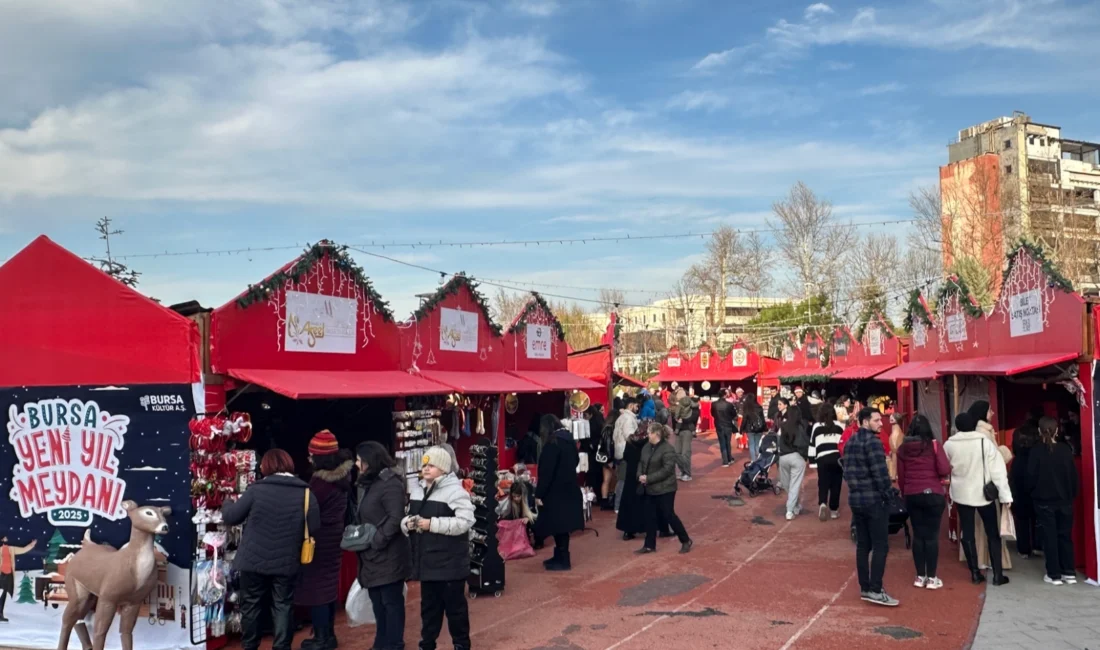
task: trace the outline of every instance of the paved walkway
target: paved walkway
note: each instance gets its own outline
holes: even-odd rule
[[[1048,650],[1074,649],[1079,650],[1100,650],[1100,588],[1086,584],[1079,573],[1079,584],[1056,587],[1043,583],[1044,565],[1042,558],[1026,560],[1014,559],[1014,570],[1008,573],[1013,582],[1003,588],[989,587],[972,650],[1029,650],[1038,647]]]

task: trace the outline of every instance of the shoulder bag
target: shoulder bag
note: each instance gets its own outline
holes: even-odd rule
[[[988,480],[986,472],[986,460],[984,454],[984,436],[980,441],[982,450],[981,457],[983,472],[983,497],[989,501],[997,501],[999,496],[999,491],[997,487],[993,482]]]
[[[310,498],[310,492],[308,488],[304,492],[304,534],[303,543],[301,548],[300,561],[301,564],[310,564],[314,558],[315,546],[315,540],[310,534],[308,523],[308,513]]]
[[[358,553],[365,551],[371,547],[377,529],[373,524],[359,522],[358,506],[353,514],[353,523],[344,527],[340,543],[341,550]],[[359,487],[358,501],[360,505],[366,495],[366,491]]]

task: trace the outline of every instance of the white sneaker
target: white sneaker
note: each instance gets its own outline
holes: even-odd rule
[[[896,607],[899,605],[899,601],[891,597],[883,591],[878,593],[869,593],[861,595],[862,600],[878,605],[888,607]]]
[[[832,511],[830,517],[830,518],[834,520],[838,519],[840,515],[838,511]]]
[[[1061,580],[1067,584],[1077,584],[1077,579],[1075,575],[1063,575]]]
[[[786,520],[788,521],[792,521],[795,517],[795,513],[791,512],[787,512],[786,515]]]
[[[925,586],[926,589],[931,590],[938,590],[943,588],[943,584],[942,580],[937,577],[933,577],[927,579]]]
[[[821,504],[819,507],[819,520],[823,522],[827,521],[828,515],[828,508],[826,504]]]
[[[1056,586],[1063,586],[1064,584],[1061,579],[1053,579],[1048,576],[1044,576],[1044,582],[1051,585]]]
[[[914,587],[919,588],[925,588],[927,584],[927,578],[918,576],[914,582]]]

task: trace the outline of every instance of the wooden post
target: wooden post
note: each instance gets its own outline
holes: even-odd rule
[[[953,402],[952,415],[957,415],[959,412],[959,384],[958,375],[952,375],[953,381]],[[949,427],[951,424],[949,421]]]

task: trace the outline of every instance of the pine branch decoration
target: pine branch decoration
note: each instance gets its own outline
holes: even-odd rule
[[[418,321],[426,316],[446,298],[457,295],[464,286],[469,290],[487,323],[495,336],[503,336],[503,327],[495,322],[491,316],[489,305],[485,298],[477,289],[479,285],[466,275],[461,272],[455,274],[417,309],[413,315],[413,320]]]
[[[1024,253],[1030,256],[1039,264],[1047,278],[1049,287],[1056,288],[1072,293],[1074,289],[1072,282],[1059,271],[1053,261],[1048,258],[1042,246],[1022,237],[1007,257],[1008,261],[1002,279],[1002,287],[1006,284],[1019,255]]]
[[[559,341],[565,341],[566,334],[564,328],[543,297],[536,292],[532,292],[532,299],[527,302],[524,308],[507,332],[514,335],[520,328],[526,328],[528,317],[540,309],[550,317],[556,335]]]
[[[921,299],[921,293],[919,289],[913,289],[909,294],[908,301],[903,322],[904,329],[911,332],[916,318],[927,328],[934,326],[930,316]]]
[[[953,296],[957,296],[961,307],[964,313],[970,317],[976,319],[984,317],[984,312],[980,306],[976,303],[972,297],[972,293],[964,279],[958,276],[951,276],[944,282],[937,295],[936,305],[943,305]]]

